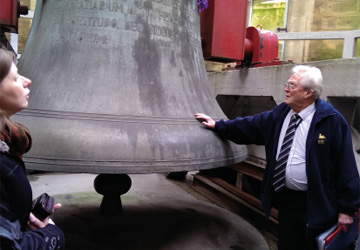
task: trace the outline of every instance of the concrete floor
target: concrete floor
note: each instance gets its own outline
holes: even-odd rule
[[[34,198],[45,192],[55,197],[57,203],[62,203],[62,208],[53,215],[55,223],[64,230],[66,238],[66,249],[82,249],[90,250],[94,249],[151,250],[189,250],[216,249],[255,250],[270,249],[265,239],[254,227],[237,215],[210,203],[200,199],[167,179],[164,174],[146,174],[130,175],[132,182],[131,190],[122,196],[123,213],[115,216],[107,216],[99,213],[99,207],[103,197],[94,190],[93,183],[96,175],[90,174],[46,173],[34,173],[28,175],[33,189]]]

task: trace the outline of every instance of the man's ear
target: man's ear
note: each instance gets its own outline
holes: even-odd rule
[[[311,97],[312,99],[314,95],[314,91],[310,89],[306,89],[305,92],[305,98],[310,99]]]

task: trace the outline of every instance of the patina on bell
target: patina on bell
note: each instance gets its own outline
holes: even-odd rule
[[[24,50],[18,65],[20,73],[32,80],[29,107],[13,118],[29,128],[33,137],[33,148],[24,158],[29,169],[73,172],[104,173],[146,173],[188,171],[228,166],[245,159],[247,153],[245,148],[220,139],[193,118],[195,112],[204,112],[216,119],[225,118],[210,89],[204,65],[200,37],[198,5],[196,0],[38,0],[31,30]]]

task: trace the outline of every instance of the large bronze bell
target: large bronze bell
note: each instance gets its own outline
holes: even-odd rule
[[[245,147],[236,145],[220,139],[213,133],[204,128],[192,115],[197,112],[204,112],[216,119],[225,117],[210,90],[204,65],[201,46],[199,17],[197,0],[38,0],[31,30],[18,66],[21,74],[32,79],[29,107],[13,118],[29,128],[33,137],[33,148],[24,158],[28,168],[39,170],[115,174],[168,172],[200,170],[230,165],[243,160],[247,154]]]

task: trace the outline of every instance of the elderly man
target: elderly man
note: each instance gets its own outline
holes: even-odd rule
[[[239,144],[250,144],[265,145],[267,163],[261,190],[261,199],[267,218],[273,205],[279,212],[279,232],[278,245],[279,249],[316,249],[316,236],[336,223],[343,225],[344,231],[348,230],[352,223],[354,214],[359,208],[360,195],[359,191],[360,181],[353,150],[349,126],[343,117],[333,106],[319,98],[322,90],[322,74],[318,68],[301,65],[292,68],[292,75],[285,84],[285,101],[272,110],[248,117],[240,117],[233,120],[215,122],[212,118],[204,114],[198,113],[194,115],[202,124],[218,133],[221,137]]]

